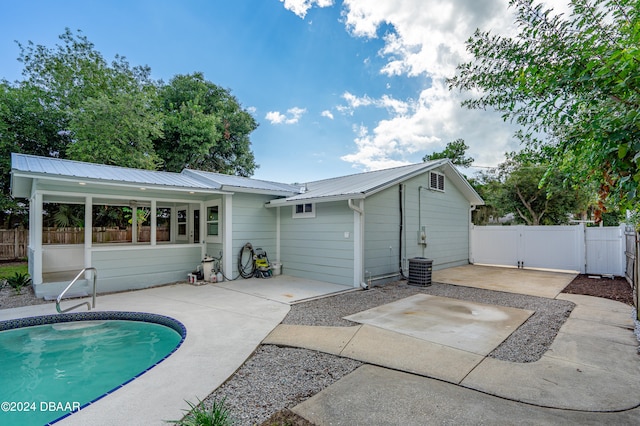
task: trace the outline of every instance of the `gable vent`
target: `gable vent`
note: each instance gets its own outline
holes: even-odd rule
[[[435,172],[430,172],[430,189],[442,191],[444,191],[444,187],[445,177],[443,174]]]

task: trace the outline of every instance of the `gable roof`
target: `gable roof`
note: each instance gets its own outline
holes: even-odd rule
[[[485,204],[483,200],[448,159],[441,159],[421,163],[350,175],[306,183],[304,192],[284,199],[273,200],[267,204],[272,207],[303,202],[319,202],[336,201],[352,199],[363,199],[378,192],[414,177],[435,169],[440,168],[447,177],[459,189],[472,205],[480,205]]]
[[[11,153],[11,189],[13,197],[28,198],[31,194],[31,184],[33,179],[40,178],[70,182],[87,181],[106,185],[115,184],[122,186],[138,187],[142,186],[160,189],[221,193],[244,192],[258,194],[265,194],[283,197],[266,203],[268,207],[296,204],[302,202],[323,202],[353,199],[362,199],[411,178],[435,169],[442,171],[453,184],[459,189],[472,205],[480,205],[485,204],[482,199],[449,160],[444,159],[310,182],[303,185],[294,185],[209,172],[186,169],[179,173],[145,170],[22,154]]]
[[[31,181],[35,178],[44,177],[48,179],[64,181],[78,181],[93,182],[107,185],[112,184],[123,186],[138,187],[143,186],[151,188],[219,193],[230,191],[261,192],[278,196],[291,195],[297,192],[297,188],[289,185],[251,179],[214,173],[190,171],[186,170],[180,173],[146,170],[107,165],[23,154],[12,153],[11,189],[13,197],[29,198],[31,190]]]

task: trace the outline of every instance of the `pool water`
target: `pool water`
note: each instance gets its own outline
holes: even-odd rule
[[[0,425],[42,425],[56,420],[74,410],[101,397],[144,372],[173,352],[181,344],[182,336],[172,328],[160,324],[141,321],[113,320],[100,320],[57,323],[0,331],[0,401],[2,405],[0,413]]]

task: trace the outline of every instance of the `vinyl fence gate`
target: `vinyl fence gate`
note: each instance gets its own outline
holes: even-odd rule
[[[589,274],[624,276],[626,264],[625,249],[625,226],[611,227],[586,227],[582,224],[567,226],[472,226],[470,263],[483,264],[573,271]]]

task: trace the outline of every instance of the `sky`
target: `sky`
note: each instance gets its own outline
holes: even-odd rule
[[[127,58],[131,65],[149,65],[153,78],[168,81],[175,75],[202,72],[209,81],[229,90],[260,124],[251,135],[252,147],[258,165],[254,178],[290,183],[310,181],[419,162],[427,154],[443,150],[447,143],[462,138],[470,147],[467,154],[475,158],[474,168],[464,172],[469,175],[485,167],[493,167],[504,160],[504,153],[522,148],[513,135],[516,125],[503,121],[498,112],[462,109],[459,102],[473,94],[447,90],[446,79],[455,75],[457,64],[470,60],[464,44],[477,28],[507,34],[514,30],[512,13],[506,0],[108,0],[0,0],[0,79],[14,81],[22,79],[17,42],[55,47],[65,29],[81,30],[109,62],[118,54]]]

